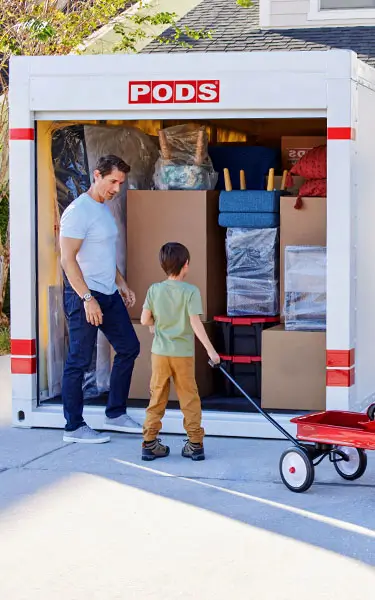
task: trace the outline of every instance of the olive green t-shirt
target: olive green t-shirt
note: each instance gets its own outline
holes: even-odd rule
[[[144,309],[151,310],[155,323],[155,334],[152,347],[152,352],[157,355],[176,357],[194,357],[194,333],[190,323],[190,316],[199,315],[203,313],[201,297],[199,289],[195,286],[182,281],[166,280],[166,281],[154,284],[149,288],[144,305]]]

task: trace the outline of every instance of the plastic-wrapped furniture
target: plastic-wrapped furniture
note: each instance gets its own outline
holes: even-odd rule
[[[284,309],[286,330],[317,331],[325,331],[326,327],[326,248],[317,246],[286,246],[285,251],[285,304]]]
[[[229,228],[227,232],[226,244],[227,260],[227,315],[232,316],[257,315],[262,316],[273,316],[279,314],[279,233],[277,228],[269,229],[251,229]]]

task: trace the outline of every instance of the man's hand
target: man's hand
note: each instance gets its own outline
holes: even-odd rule
[[[100,306],[97,300],[93,296],[89,301],[85,301],[84,304],[87,322],[92,325],[97,327],[103,323],[103,314]]]
[[[117,267],[116,272],[116,284],[121,295],[127,308],[134,306],[136,302],[136,298],[134,293],[128,286],[124,278],[120,272]]]
[[[124,283],[118,288],[121,295],[127,308],[131,308],[135,305],[136,301],[136,297],[133,291],[128,287],[126,283]]]

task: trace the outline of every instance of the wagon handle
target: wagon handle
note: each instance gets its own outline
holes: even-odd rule
[[[252,405],[256,410],[258,412],[265,418],[281,433],[294,445],[303,449],[304,451],[304,447],[292,436],[275,420],[258,405],[237,383],[226,370],[221,363],[215,365],[210,359],[209,364],[211,368],[219,369],[236,388]]]

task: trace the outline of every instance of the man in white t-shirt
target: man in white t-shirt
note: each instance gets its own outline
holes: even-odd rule
[[[108,435],[94,431],[83,421],[83,378],[90,365],[99,327],[116,351],[110,382],[110,389],[106,411],[106,429],[117,431],[142,432],[141,426],[125,413],[134,363],[139,353],[139,342],[125,306],[135,306],[135,296],[116,266],[116,245],[118,234],[116,222],[105,202],[113,199],[125,181],[130,168],[123,160],[115,156],[109,155],[99,159],[93,174],[94,181],[89,190],[71,203],[62,215],[60,233],[61,261],[64,273],[64,308],[69,330],[69,351],[62,381],[62,395],[66,425],[63,439],[67,442],[102,443],[111,440]]]

